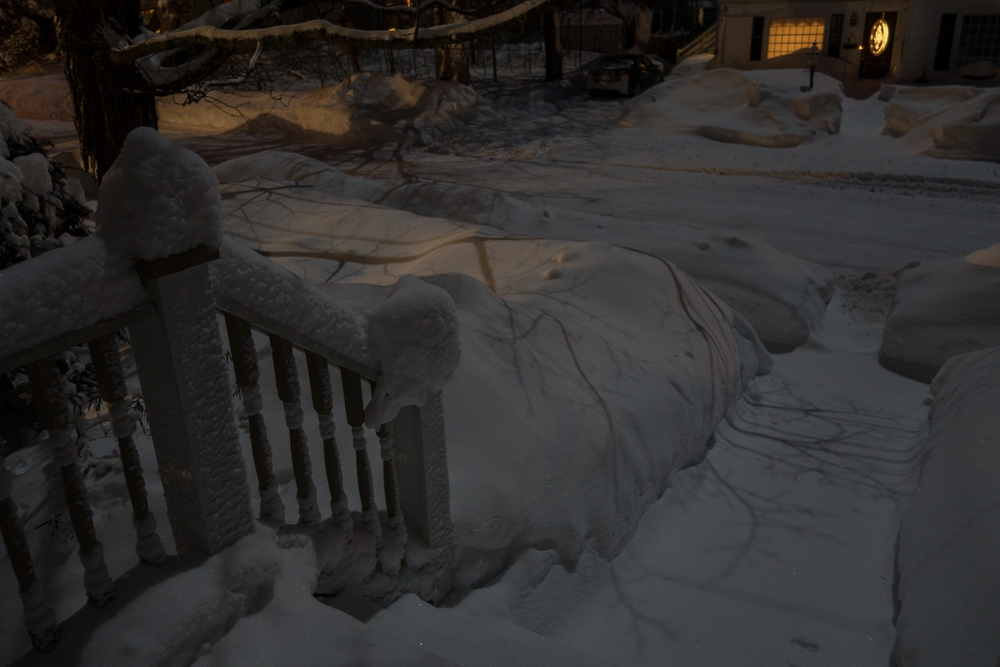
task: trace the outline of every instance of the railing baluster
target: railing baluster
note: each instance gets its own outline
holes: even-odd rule
[[[320,433],[323,441],[325,470],[331,497],[330,503],[333,523],[350,537],[353,535],[353,523],[343,485],[343,480],[335,434],[335,424],[332,413],[333,407],[333,399],[329,363],[324,357],[308,351],[306,356],[313,406],[319,417]]]
[[[312,472],[306,437],[303,427],[304,414],[301,407],[300,390],[297,368],[291,343],[277,335],[271,334],[272,359],[276,378],[278,394],[284,405],[285,419],[289,434],[293,471],[296,483],[300,523],[308,525],[320,525],[321,518],[316,499],[316,490],[312,480]]]
[[[108,404],[112,430],[118,441],[120,458],[129,497],[133,507],[133,523],[137,533],[136,552],[142,562],[158,565],[166,561],[165,549],[156,531],[157,526],[155,517],[149,509],[141,462],[132,435],[134,428],[134,420],[116,340],[114,334],[108,334],[88,342],[91,357],[101,397]]]
[[[402,542],[403,547],[406,543],[406,530],[401,505],[398,480],[395,468],[395,457],[392,424],[386,423],[381,426],[376,433],[379,438],[380,448],[380,456],[383,462],[383,482],[387,516],[387,524]],[[376,387],[376,381],[372,380],[370,384],[373,394]]]
[[[358,484],[362,505],[362,517],[367,529],[375,538],[377,547],[381,548],[381,527],[379,523],[375,501],[372,473],[367,453],[367,444],[364,434],[364,409],[361,379],[359,375],[345,368],[341,368],[341,376],[348,422],[351,427],[353,444],[356,454]]]
[[[34,647],[39,650],[48,651],[54,646],[56,631],[56,619],[54,613],[45,598],[41,586],[36,577],[28,543],[18,513],[17,505],[11,496],[12,490],[12,480],[10,472],[6,469],[4,457],[0,452],[0,530],[11,564],[16,576],[24,609],[25,624]]]
[[[103,547],[97,538],[87,491],[78,463],[77,448],[71,437],[73,431],[63,390],[64,380],[59,374],[53,357],[48,357],[34,363],[29,370],[32,390],[43,424],[49,430],[49,442],[54,451],[56,462],[59,466],[69,513],[79,545],[79,556],[85,570],[84,582],[89,601],[96,606],[101,607],[114,597],[115,588],[104,561]]]
[[[258,485],[261,519],[280,526],[285,524],[285,508],[279,494],[278,485],[273,470],[273,458],[262,410],[262,401],[259,379],[260,375],[256,349],[249,323],[227,313],[225,319],[237,384],[240,388],[244,409],[247,414],[251,448]]]
[[[404,545],[406,544],[406,529],[401,506],[398,482],[395,467],[394,458],[392,424],[388,423],[381,426],[377,433],[380,439],[380,454],[383,461],[383,472],[384,488],[387,511],[387,523]]]

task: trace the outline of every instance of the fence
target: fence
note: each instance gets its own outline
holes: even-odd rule
[[[378,428],[388,535],[383,535],[368,456],[362,384],[379,379],[378,361],[370,357],[357,316],[331,297],[248,249],[226,239],[218,250],[202,246],[162,259],[122,263],[97,234],[70,247],[51,252],[5,271],[0,287],[0,372],[26,368],[40,417],[56,459],[85,574],[83,583],[90,602],[101,607],[115,595],[95,528],[62,384],[53,355],[81,341],[88,341],[102,400],[107,403],[133,513],[138,558],[144,563],[159,564],[167,559],[147,498],[141,464],[133,437],[134,420],[115,333],[127,327],[146,407],[172,534],[179,552],[215,553],[254,530],[248,480],[236,423],[230,376],[217,313],[223,313],[235,377],[247,418],[262,521],[281,526],[286,518],[272,464],[272,439],[262,412],[263,399],[253,329],[269,336],[278,394],[284,411],[301,526],[320,529],[322,521],[303,423],[306,419],[294,349],[305,353],[311,402],[323,442],[323,468],[331,497],[329,520],[321,529],[341,531],[351,543],[356,527],[344,492],[335,426],[331,366],[339,371],[355,459],[361,505],[358,529],[375,551],[375,570],[391,575],[399,572],[399,556],[410,532],[447,559],[451,528],[441,393],[421,408],[405,407],[394,421]],[[18,517],[11,476],[0,455],[0,526],[24,605],[26,626],[36,649],[50,649],[55,639],[56,618],[44,598],[26,535]],[[394,542],[394,563],[382,557],[384,537]]]

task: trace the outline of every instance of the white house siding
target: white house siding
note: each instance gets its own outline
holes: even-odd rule
[[[910,33],[901,74],[902,80],[910,80],[918,78],[926,71],[933,81],[936,76],[933,68],[934,63],[942,14],[957,13],[957,19],[949,62],[949,67],[954,69],[958,49],[959,33],[964,15],[973,14],[1000,14],[1000,0],[912,0],[911,5]]]
[[[730,66],[747,62],[751,48],[752,16],[728,16],[723,19],[726,25],[720,25],[720,29],[725,29],[725,43],[722,42],[723,37],[721,34],[718,50],[724,59],[724,65]]]
[[[721,0],[720,5],[720,49],[722,66],[737,67],[749,63],[752,25],[753,16],[765,16],[765,22],[762,52],[766,58],[769,20],[773,18],[796,17],[823,17],[827,23],[822,51],[825,55],[829,36],[831,15],[844,14],[845,18],[841,43],[857,44],[864,38],[862,34],[866,14],[878,12],[898,12],[894,42],[890,77],[898,75],[902,69],[902,61],[908,39],[908,25],[910,21],[910,0],[877,0],[873,2],[790,0],[784,2],[753,0]],[[859,53],[841,48],[840,58],[856,67],[859,60]],[[938,15],[934,23],[932,44],[929,48],[931,63],[936,45]],[[849,26],[850,15],[855,12],[858,16],[857,26]],[[1000,5],[1000,0],[979,0],[980,4]],[[951,3],[943,1],[934,4],[946,5]]]

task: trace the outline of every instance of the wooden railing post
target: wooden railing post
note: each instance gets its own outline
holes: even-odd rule
[[[364,406],[361,379],[358,374],[345,368],[341,368],[341,375],[347,420],[351,427],[353,444],[356,454],[357,477],[362,506],[361,515],[367,529],[375,538],[377,547],[381,548],[381,526],[379,522],[375,500],[372,472],[367,452],[367,443],[364,433]]]
[[[297,491],[297,499],[299,506],[299,520],[301,524],[319,526],[321,519],[316,498],[316,490],[312,478],[311,462],[305,432],[303,428],[304,413],[301,406],[301,394],[297,368],[291,343],[277,335],[271,333],[270,338],[272,356],[278,395],[284,406],[285,420],[288,429],[293,469]]]
[[[156,520],[149,508],[142,466],[132,435],[134,428],[134,419],[116,340],[114,334],[107,334],[89,342],[92,362],[102,400],[109,404],[109,414],[113,433],[119,443],[119,453],[128,494],[133,507],[133,523],[137,533],[136,552],[142,562],[157,565],[165,562],[166,554],[162,543],[156,531]]]
[[[247,414],[251,447],[260,498],[260,518],[280,526],[285,524],[285,508],[279,494],[278,485],[273,470],[273,458],[262,410],[262,399],[259,381],[260,375],[256,348],[249,323],[227,313],[225,319],[237,384],[240,388],[244,409]]]
[[[333,417],[333,397],[329,367],[329,362],[321,356],[308,351],[306,355],[313,406],[318,415],[321,437],[323,441],[325,470],[331,498],[330,503],[333,523],[339,527],[348,537],[353,537],[353,523],[343,485],[343,479],[338,450],[335,437],[335,423]]]
[[[84,584],[89,601],[96,606],[103,606],[115,596],[115,586],[109,575],[104,559],[103,547],[97,538],[87,490],[78,462],[78,450],[73,438],[74,427],[71,422],[64,389],[65,381],[59,373],[53,357],[47,357],[36,362],[29,368],[32,390],[42,423],[49,433],[48,441],[53,450],[56,463],[59,467],[69,514],[79,546],[79,556],[84,568]]]
[[[452,526],[450,514],[450,497],[442,396],[437,391],[423,407],[408,406],[403,408],[392,424],[395,450],[395,471],[398,479],[400,499],[407,525],[423,538],[429,546],[436,548],[450,547],[452,542]]]
[[[0,529],[7,553],[16,577],[24,609],[25,624],[34,647],[39,650],[48,651],[53,647],[56,633],[56,618],[44,595],[42,588],[36,577],[27,539],[19,517],[17,505],[11,496],[12,490],[12,481],[10,472],[6,469],[4,457],[0,452]]]
[[[179,551],[217,552],[253,530],[253,516],[245,465],[241,449],[214,298],[206,262],[219,256],[217,252],[202,247],[175,256],[136,264],[156,307],[156,316],[130,326],[131,339],[150,424],[171,527]]]

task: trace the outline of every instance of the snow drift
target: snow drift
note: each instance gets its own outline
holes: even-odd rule
[[[841,83],[818,73],[813,91],[801,92],[802,74],[797,71],[739,71],[728,68],[719,68],[684,78],[670,78],[636,98],[620,121],[621,125],[655,133],[699,135],[716,141],[774,148],[795,147],[820,132],[834,134],[840,131],[843,92]]]
[[[458,119],[475,113],[480,102],[480,95],[467,86],[451,81],[419,81],[397,74],[362,72],[336,85],[307,91],[288,91],[280,95],[263,92],[214,93],[196,105],[181,105],[165,97],[158,105],[160,127],[165,131],[211,134],[241,129],[277,128],[291,131],[315,133],[358,143],[368,140],[388,141],[397,137],[404,128],[431,133],[438,125],[445,129]]]
[[[986,89],[969,86],[908,87],[884,84],[878,99],[888,102],[884,134],[900,139],[913,153],[922,153],[941,158],[1000,161],[1000,89]]]
[[[746,318],[771,352],[787,352],[805,343],[811,331],[822,319],[833,290],[833,277],[823,267],[778,251],[762,239],[739,232],[702,232],[664,223],[654,229],[636,223],[634,232],[625,224],[617,224],[614,233],[615,242],[673,262]],[[596,215],[533,204],[502,192],[469,186],[405,180],[384,180],[353,177],[323,163],[295,154],[270,151],[228,161],[213,168],[223,184],[250,178],[287,180],[344,196],[429,217],[440,217],[530,236],[588,241],[603,240],[603,219]]]
[[[993,667],[1000,652],[1000,570],[996,567],[1000,554],[1000,467],[1000,347],[951,358],[934,380],[926,458],[917,490],[905,511],[899,535],[897,565],[899,576],[898,595],[900,604],[893,664],[898,667]]]
[[[452,503],[459,586],[481,585],[497,574],[519,551],[544,544],[572,564],[587,545],[605,559],[617,555],[634,531],[643,510],[658,497],[674,472],[701,459],[715,426],[754,376],[768,370],[771,362],[747,322],[670,263],[652,255],[598,243],[538,239],[377,206],[341,195],[339,189],[262,176],[260,163],[254,176],[233,182],[235,165],[227,166],[223,187],[228,232],[316,285],[340,293],[348,285],[381,291],[403,274],[414,274],[449,292],[457,307],[462,359],[444,393]]]
[[[927,382],[950,357],[1000,344],[1000,243],[963,257],[927,261],[902,273],[898,283],[895,299],[885,325],[879,361],[888,369]]]

